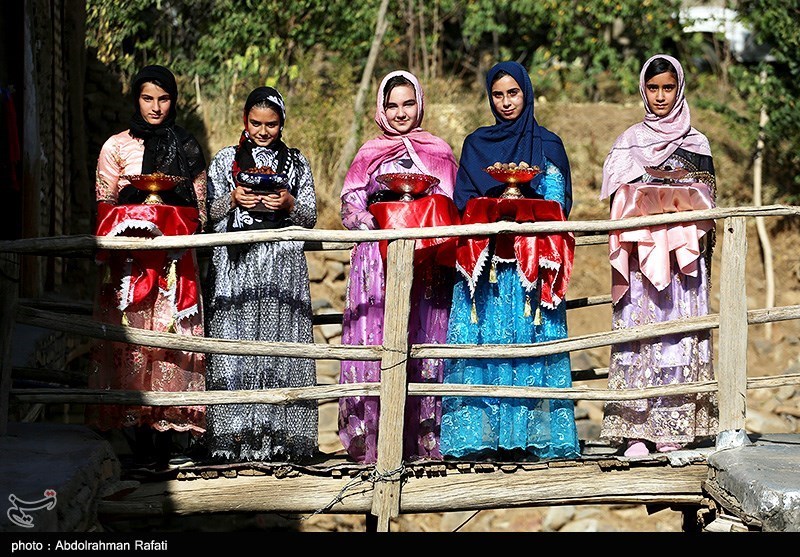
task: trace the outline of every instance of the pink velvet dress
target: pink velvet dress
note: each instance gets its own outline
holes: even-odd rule
[[[383,340],[385,289],[385,270],[378,242],[363,242],[356,245],[351,252],[351,264],[344,315],[342,345],[380,345]],[[454,276],[454,268],[431,264],[416,267],[411,294],[411,309],[409,327],[409,343],[445,343]],[[340,399],[339,430],[340,439],[350,456],[358,462],[376,462],[379,413],[379,397],[348,397]],[[440,458],[439,437],[441,414],[441,397],[407,397],[404,436],[404,457],[411,460]],[[375,181],[375,177],[385,173],[420,171],[414,167],[402,167],[395,161],[387,161],[380,165],[370,178],[366,188],[354,191],[343,197],[342,213],[344,226],[352,230],[378,228],[375,219],[367,208],[367,196],[385,187]],[[380,361],[342,361],[340,383],[375,382],[380,381]],[[443,359],[414,359],[408,363],[408,382],[442,382]],[[451,192],[434,186],[429,193],[451,196]]]

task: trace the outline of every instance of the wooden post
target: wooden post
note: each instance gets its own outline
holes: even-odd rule
[[[722,271],[720,275],[720,297],[719,356],[716,374],[718,385],[719,417],[719,434],[717,438],[717,450],[746,444],[744,431],[746,414],[748,325],[745,266],[747,250],[746,223],[744,217],[730,217],[725,219],[722,259]]]
[[[12,382],[11,341],[15,319],[17,302],[19,293],[19,255],[10,253],[0,255],[0,437],[8,434],[8,420],[10,408],[9,399]]]
[[[408,329],[415,240],[397,240],[389,243],[387,256],[386,287],[383,348],[384,352],[381,362],[381,384],[378,447],[376,469],[379,479],[375,485],[371,512],[378,517],[377,531],[388,532],[390,519],[399,516],[403,438],[404,413],[407,388],[406,364],[409,356]]]

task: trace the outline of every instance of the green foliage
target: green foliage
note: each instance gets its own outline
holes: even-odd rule
[[[740,0],[735,8],[763,42],[772,45],[773,62],[751,65],[732,63],[714,66],[714,80],[700,74],[691,62],[709,54],[709,44],[700,37],[682,34],[677,16],[681,0],[402,0],[390,3],[386,31],[373,78],[398,67],[416,72],[426,84],[441,79],[454,91],[463,90],[458,84],[469,84],[482,103],[484,72],[498,60],[515,59],[525,64],[531,74],[537,95],[556,101],[616,101],[637,97],[639,71],[643,61],[657,52],[671,53],[683,61],[693,93],[705,90],[707,98],[693,97],[694,102],[729,115],[732,121],[749,122],[754,146],[760,109],[765,105],[771,118],[766,130],[771,168],[785,168],[786,175],[772,177],[784,186],[782,194],[800,195],[800,63],[799,0]],[[241,101],[254,86],[277,85],[301,120],[315,123],[312,127],[293,125],[290,129],[300,144],[319,146],[315,167],[325,181],[343,145],[342,133],[352,118],[352,100],[372,42],[380,0],[353,2],[346,0],[193,0],[87,0],[87,44],[110,69],[129,79],[138,68],[147,63],[165,63],[177,74],[183,98],[190,104],[197,90],[205,103],[235,127]],[[453,116],[451,128],[460,126],[460,118]]]
[[[770,118],[764,131],[767,148],[768,172],[772,172],[778,182],[781,193],[796,202],[800,197],[800,97],[800,61],[796,55],[800,50],[800,29],[797,24],[800,14],[800,0],[785,0],[778,2],[767,0],[741,0],[737,9],[742,20],[751,26],[758,43],[769,46],[769,59],[751,64],[737,65],[731,68],[731,78],[741,95],[747,100],[753,130],[757,127],[762,106]]]

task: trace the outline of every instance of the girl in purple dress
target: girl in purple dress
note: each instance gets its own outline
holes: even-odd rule
[[[445,141],[421,129],[424,109],[423,91],[416,76],[404,71],[392,71],[384,77],[378,91],[375,121],[383,134],[364,143],[354,159],[343,183],[341,213],[344,226],[352,230],[369,230],[378,228],[376,219],[368,209],[369,204],[390,192],[375,179],[385,173],[424,173],[438,178],[440,183],[429,190],[428,194],[440,194],[452,198],[457,164],[451,148]],[[342,345],[382,345],[385,295],[385,269],[378,242],[362,242],[353,247],[343,322]],[[453,268],[433,264],[415,267],[408,343],[445,343],[452,290]],[[339,437],[350,457],[359,462],[376,463],[379,414],[379,398],[359,396],[340,399]],[[406,404],[404,459],[441,459],[439,444],[441,401],[439,397],[408,397]],[[376,382],[380,380],[380,361],[342,361],[339,383]],[[408,381],[413,382],[441,382],[443,361],[439,359],[411,359],[408,364]]]
[[[640,91],[646,111],[643,121],[630,127],[618,137],[604,164],[601,199],[612,198],[622,184],[654,181],[647,171],[648,166],[662,170],[685,170],[686,174],[680,183],[705,183],[712,205],[715,195],[715,175],[708,138],[691,126],[690,112],[684,93],[685,84],[683,69],[675,58],[660,53],[650,58],[643,66],[640,77]],[[715,435],[719,424],[716,402],[713,393],[640,399],[633,401],[613,401],[606,403],[601,435],[613,443],[626,444],[625,456],[643,456],[648,454],[653,443],[658,452],[674,451],[700,438]],[[613,305],[613,330],[682,318],[706,315],[708,311],[710,262],[714,236],[713,229],[703,239],[705,252],[699,254],[695,275],[682,273],[673,252],[670,257],[669,282],[657,289],[641,271],[645,261],[640,261],[636,250],[632,250],[628,258],[628,289]],[[634,389],[687,382],[713,380],[711,336],[709,330],[686,335],[676,334],[612,345],[608,383],[610,389]]]

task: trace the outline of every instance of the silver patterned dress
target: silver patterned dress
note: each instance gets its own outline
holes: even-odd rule
[[[238,258],[231,259],[226,246],[214,247],[206,283],[207,335],[214,338],[313,343],[312,312],[306,259],[301,241],[280,241],[251,244]],[[301,461],[313,455],[317,447],[318,425],[318,407],[315,400],[289,404],[223,404],[208,406],[206,444],[212,458],[233,461]],[[310,386],[316,384],[315,360],[306,358],[209,354],[206,381],[208,390],[242,390]],[[230,146],[220,150],[211,162],[208,172],[208,203],[210,224],[214,232],[225,232],[231,211],[231,193],[235,187],[231,173],[236,147]],[[313,178],[308,160],[295,150],[287,169],[290,191],[296,198],[295,206],[289,215],[292,224],[312,228],[316,222],[316,201]],[[252,152],[256,165],[276,168],[275,151],[256,146]],[[232,211],[244,212],[238,207]]]

